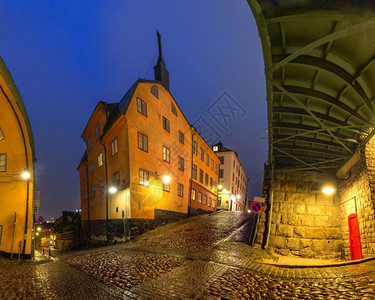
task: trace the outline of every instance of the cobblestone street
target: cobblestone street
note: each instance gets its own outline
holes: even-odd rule
[[[375,262],[371,260],[357,264],[345,264],[321,267],[300,267],[280,266],[262,263],[260,252],[240,242],[246,240],[251,219],[247,213],[222,212],[180,221],[164,226],[140,236],[138,240],[126,244],[69,252],[58,255],[55,259],[35,263],[27,262],[20,263],[0,260],[0,299],[6,299],[375,299]]]

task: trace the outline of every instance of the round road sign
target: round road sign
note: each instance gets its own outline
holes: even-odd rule
[[[45,221],[44,216],[43,215],[39,215],[37,218],[37,220],[39,224],[43,224]]]
[[[251,211],[255,213],[260,213],[262,209],[262,204],[259,202],[255,202],[253,203],[252,203],[251,207]]]

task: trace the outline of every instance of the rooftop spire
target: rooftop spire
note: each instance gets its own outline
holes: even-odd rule
[[[154,67],[155,75],[155,79],[156,81],[160,81],[164,87],[168,90],[169,90],[169,73],[167,69],[166,68],[166,64],[162,55],[162,51],[161,36],[159,32],[157,30],[158,46],[159,56],[156,64]]]

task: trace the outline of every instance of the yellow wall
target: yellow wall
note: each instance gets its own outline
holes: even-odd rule
[[[32,152],[30,139],[24,117],[21,112],[9,85],[14,83],[4,78],[0,72],[0,85],[2,89],[0,92],[0,127],[4,133],[5,139],[0,141],[0,154],[7,153],[7,167],[6,172],[0,172],[0,225],[4,225],[0,242],[0,251],[10,253],[12,243],[14,214],[17,213],[14,243],[14,252],[18,254],[19,242],[21,242],[21,253],[23,249],[26,215],[26,209],[28,209],[27,222],[27,234],[25,254],[31,254],[31,241],[33,222],[33,211],[32,207],[33,199],[33,180],[34,176]],[[29,181],[22,179],[21,174],[26,168],[27,164],[31,176]],[[28,197],[28,207],[26,207],[27,195]],[[22,135],[22,130],[25,138],[25,144]],[[18,116],[20,124],[16,121]],[[25,158],[27,153],[28,159]]]

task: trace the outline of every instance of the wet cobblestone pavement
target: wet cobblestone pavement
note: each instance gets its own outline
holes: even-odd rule
[[[247,213],[222,212],[181,221],[158,228],[141,236],[137,241],[121,245],[69,252],[59,255],[57,259],[35,264],[4,264],[0,259],[0,299],[206,299],[375,299],[375,260],[352,265],[325,267],[283,267],[260,263],[259,251],[241,243],[247,240],[250,219]]]

